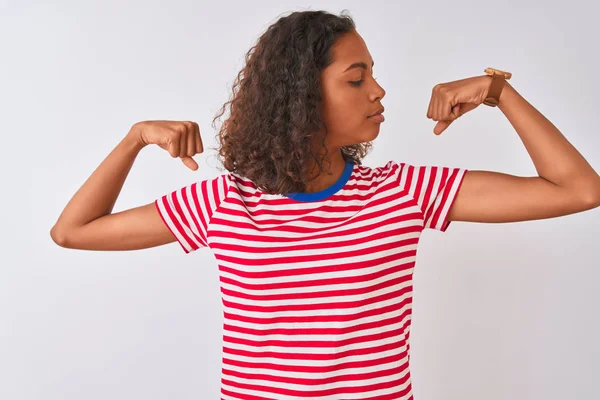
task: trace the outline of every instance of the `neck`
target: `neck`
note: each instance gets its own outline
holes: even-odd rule
[[[331,186],[340,179],[346,166],[346,162],[340,150],[334,152],[331,157],[329,157],[323,161],[323,167],[326,171],[321,172],[318,165],[313,160],[309,171],[317,171],[319,174],[306,185],[305,193],[312,193],[324,190]]]

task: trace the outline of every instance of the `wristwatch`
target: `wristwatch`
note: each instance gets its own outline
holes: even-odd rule
[[[487,96],[483,103],[486,105],[493,107],[497,106],[499,103],[499,99],[506,80],[510,80],[512,73],[503,71],[489,67],[484,70],[486,74],[492,76],[492,80],[490,86],[488,90]]]

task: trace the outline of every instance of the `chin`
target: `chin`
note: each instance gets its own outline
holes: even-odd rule
[[[378,137],[380,130],[379,125],[372,133],[369,140],[368,141],[372,140],[377,137]]]

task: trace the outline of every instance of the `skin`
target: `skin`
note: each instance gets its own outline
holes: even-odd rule
[[[321,88],[323,101],[322,108],[324,120],[328,127],[328,132],[325,138],[325,145],[328,150],[326,159],[323,165],[327,172],[322,172],[307,185],[307,193],[323,190],[334,184],[340,177],[345,167],[341,147],[348,146],[374,140],[379,135],[380,123],[367,117],[382,107],[381,101],[386,93],[373,76],[373,60],[363,39],[355,30],[340,37],[331,49],[334,62],[321,72]],[[324,155],[325,151],[322,147],[321,139],[324,134],[324,129],[319,135],[315,135],[314,145],[320,155]],[[312,171],[320,172],[317,164],[312,159],[309,165]],[[349,68],[352,64],[361,62],[365,65]]]
[[[124,138],[96,169],[71,199],[52,228],[50,234],[54,242],[63,247],[90,250],[132,250],[148,248],[174,242],[175,238],[161,219],[153,202],[137,207],[113,213],[114,205],[136,158],[142,149],[149,145],[148,140],[143,140],[149,133],[148,128],[156,133],[161,130],[155,124],[151,127],[144,123],[136,123]],[[340,147],[372,140],[378,136],[380,124],[366,117],[381,108],[381,100],[386,93],[372,76],[373,61],[363,40],[357,33],[353,32],[342,36],[332,49],[334,62],[322,71],[323,111],[325,121],[329,128],[325,143],[331,164],[329,170],[312,181],[308,192],[323,190],[339,179],[345,166]],[[184,154],[179,154],[179,148],[172,151],[171,156],[180,156],[191,169],[196,163]],[[186,123],[187,137],[199,135],[198,131]],[[366,68],[355,68],[345,71],[352,63],[363,62]],[[319,139],[319,135],[315,135],[315,148],[324,153]],[[358,87],[348,82],[362,80]],[[330,164],[326,161],[323,166],[327,168]],[[182,122],[170,121],[180,126]]]
[[[493,222],[514,222],[556,217],[600,207],[600,176],[555,126],[520,95],[510,84],[506,83],[498,107],[515,129],[531,158],[539,175],[535,177],[523,177],[492,171],[468,171],[448,216],[448,221]],[[174,121],[159,130],[156,123],[150,127],[144,123],[136,123],[124,138],[96,169],[68,203],[50,232],[52,239],[62,247],[91,250],[131,250],[147,248],[174,242],[175,239],[161,219],[153,202],[113,214],[113,207],[131,168],[140,151],[148,144],[149,129],[156,133],[174,124],[184,135],[179,137],[191,140],[200,134],[196,125]],[[332,49],[334,62],[322,72],[323,115],[329,130],[325,143],[332,167],[312,181],[308,192],[323,190],[339,179],[345,166],[340,147],[373,140],[378,136],[380,124],[366,117],[379,109],[385,92],[372,75],[373,61],[363,40],[355,31],[341,37]],[[451,121],[450,111],[463,91],[467,91],[474,79],[437,85],[433,90],[431,106],[427,117],[437,121]],[[194,152],[187,154],[183,147],[170,150],[172,157],[192,157]],[[362,61],[366,68],[355,68],[345,71],[350,65]],[[315,149],[321,148],[319,135],[315,135]],[[489,86],[488,76],[475,79]],[[362,80],[358,87],[350,82]],[[201,144],[196,151],[202,151]]]

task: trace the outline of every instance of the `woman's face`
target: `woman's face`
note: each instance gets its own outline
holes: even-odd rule
[[[321,72],[321,85],[323,105],[323,117],[328,129],[326,141],[331,148],[353,145],[374,140],[378,135],[381,123],[368,117],[382,107],[381,100],[385,95],[385,91],[377,82],[373,76],[373,61],[364,41],[355,30],[340,37],[332,48],[333,62]]]

